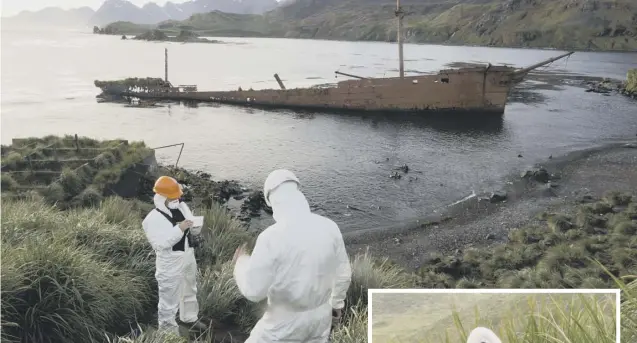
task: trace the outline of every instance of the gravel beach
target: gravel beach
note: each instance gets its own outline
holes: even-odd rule
[[[551,181],[547,183],[530,181],[520,175],[512,176],[500,193],[506,193],[506,199],[502,201],[491,201],[477,196],[450,207],[443,213],[399,226],[379,230],[354,232],[345,234],[345,238],[350,254],[362,252],[367,249],[375,256],[386,257],[393,261],[410,269],[416,269],[433,253],[449,253],[458,252],[469,247],[486,247],[506,241],[508,232],[512,229],[532,224],[538,220],[538,214],[548,211],[568,213],[574,210],[575,206],[590,197],[599,198],[607,191],[629,192],[637,196],[637,140],[631,140],[575,152],[564,156],[548,159],[540,165],[534,166],[544,168],[551,176]]]

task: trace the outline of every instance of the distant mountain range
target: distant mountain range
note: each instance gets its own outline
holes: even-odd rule
[[[141,8],[126,0],[106,0],[96,12],[88,7],[66,10],[55,7],[48,7],[38,11],[24,11],[13,17],[2,18],[4,24],[18,24],[44,26],[56,26],[73,27],[95,25],[99,26],[119,21],[133,22],[139,24],[155,24],[169,20],[175,20],[179,21],[187,19],[195,14],[212,12],[216,10],[228,13],[247,14],[262,14],[277,7],[279,3],[275,0],[193,0],[178,4],[168,1],[164,6],[160,6],[153,2],[149,2]]]
[[[35,26],[48,26],[71,27],[84,26],[89,25],[90,18],[95,14],[94,10],[88,7],[83,7],[69,10],[65,10],[55,7],[48,7],[38,11],[24,11],[15,16],[2,18],[2,25],[13,24]]]
[[[637,0],[400,0],[407,15],[404,21],[403,38],[410,43],[422,43],[567,49],[637,51]],[[152,27],[172,35],[177,35],[184,29],[206,37],[270,37],[367,41],[396,41],[395,0],[296,0],[263,14],[229,14],[216,11],[194,15],[184,21],[168,21],[156,26],[139,25],[123,22],[113,23],[108,26],[109,31],[120,35],[143,33]]]
[[[139,7],[126,0],[108,0],[94,13],[89,7],[66,11],[56,8],[49,8],[36,12],[24,12],[10,20],[22,19],[34,23],[97,25],[113,34],[124,35],[142,34],[151,29],[159,29],[170,35],[179,35],[183,29],[205,37],[218,36],[269,37],[377,41],[396,41],[395,0],[282,0],[278,2],[274,0],[193,0],[179,4],[169,2],[162,6],[152,3]],[[614,51],[637,51],[637,0],[400,0],[406,15],[403,32],[405,41],[411,43],[423,43],[567,49]]]

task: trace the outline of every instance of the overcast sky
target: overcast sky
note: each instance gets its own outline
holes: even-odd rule
[[[92,7],[95,11],[105,0],[0,0],[2,5],[2,16],[12,16],[24,10],[38,10],[47,7],[58,7],[66,9],[75,8],[85,6]],[[128,0],[140,7],[151,0]],[[156,3],[162,5],[168,0],[155,0]],[[172,2],[177,3],[185,2],[187,0],[172,0]]]

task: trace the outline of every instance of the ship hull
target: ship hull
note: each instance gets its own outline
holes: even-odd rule
[[[482,68],[467,68],[443,71],[437,74],[398,78],[363,79],[340,81],[335,87],[317,88],[246,90],[211,92],[158,91],[152,92],[126,92],[120,95],[148,99],[205,102],[274,109],[307,110],[311,111],[332,112],[352,111],[357,112],[450,113],[478,113],[503,114],[511,83],[510,67],[486,67]]]

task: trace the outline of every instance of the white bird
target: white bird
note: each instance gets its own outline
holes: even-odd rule
[[[467,340],[467,343],[502,343],[501,339],[491,330],[487,328],[482,327],[478,327],[471,331]]]

